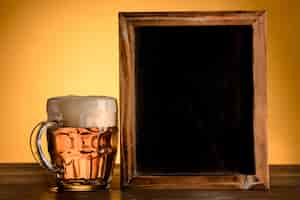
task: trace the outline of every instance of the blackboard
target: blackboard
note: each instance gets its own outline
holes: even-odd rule
[[[253,132],[253,94],[252,49],[252,26],[234,26],[158,27],[140,27],[135,29],[136,102],[136,152],[137,169],[139,173],[154,175],[176,174],[187,175],[196,173],[213,174],[226,174],[230,173],[255,174]]]
[[[216,12],[119,12],[120,100],[121,178],[122,187],[155,188],[238,189],[269,189],[269,175],[267,153],[267,131],[266,56],[265,11],[219,11]]]

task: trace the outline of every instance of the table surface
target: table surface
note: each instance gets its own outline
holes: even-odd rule
[[[37,199],[42,200],[48,200],[61,199],[65,200],[70,199],[87,199],[116,200],[123,199],[121,200],[153,199],[157,200],[180,199],[199,200],[203,199],[208,200],[233,200],[244,199],[248,200],[253,199],[266,200],[270,199],[281,200],[300,200],[300,166],[271,166],[271,191],[230,191],[212,190],[208,191],[200,190],[141,190],[125,190],[121,191],[119,188],[119,173],[116,171],[113,181],[112,188],[109,190],[93,192],[65,192],[57,193],[49,191],[48,187],[51,177],[47,171],[34,164],[0,164],[0,199],[8,199],[12,200],[16,199],[29,200],[33,200]]]

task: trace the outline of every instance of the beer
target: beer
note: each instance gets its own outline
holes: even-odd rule
[[[33,154],[43,167],[56,174],[56,183],[55,190],[78,191],[86,191],[95,190],[103,188],[108,188],[110,185],[114,164],[117,148],[117,107],[115,98],[104,96],[64,96],[47,99],[47,121],[42,121],[34,128],[33,132],[39,126],[36,137],[31,134],[31,144],[35,143],[36,154],[32,146]],[[48,152],[50,155],[51,160],[49,161],[44,154],[41,143],[41,138],[44,133],[47,133]]]
[[[111,175],[112,170],[117,148],[117,145],[115,140],[117,132],[117,127],[97,128],[80,128],[64,127],[48,131],[48,136],[49,152],[51,156],[52,164],[57,166],[59,168],[63,169],[60,179],[61,184],[78,183],[84,183],[88,184],[91,182],[99,184],[104,183]]]

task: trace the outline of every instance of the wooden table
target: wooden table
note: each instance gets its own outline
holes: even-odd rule
[[[279,200],[300,200],[300,166],[271,166],[271,191],[208,191],[188,190],[125,190],[121,191],[119,187],[119,174],[117,169],[114,177],[113,178],[112,188],[106,191],[90,192],[72,192],[56,193],[48,191],[48,184],[53,182],[53,177],[45,170],[35,164],[0,164],[0,199],[8,199],[12,200],[16,199],[21,200],[33,200],[37,199],[42,200],[49,200],[60,199],[64,200],[71,199],[79,199],[120,200],[118,199],[126,200],[151,199],[160,200],[177,199],[199,200],[203,199],[208,200],[238,200],[242,199],[251,200],[255,199],[264,200],[272,199]]]

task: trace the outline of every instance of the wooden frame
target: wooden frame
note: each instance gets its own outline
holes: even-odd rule
[[[267,127],[266,123],[267,117],[266,73],[266,39],[265,33],[266,13],[263,11],[236,11],[234,12],[159,12],[149,13],[145,12],[129,13],[119,13],[119,36],[120,58],[120,121],[121,143],[121,186],[135,188],[185,188],[208,189],[269,189],[269,174],[267,152]],[[253,29],[253,72],[254,94],[253,126],[254,130],[254,140],[255,168],[256,174],[253,176],[236,174],[236,175],[205,176],[201,175],[197,176],[144,176],[136,171],[135,138],[135,66],[134,62],[135,56],[135,37],[134,28],[141,26],[201,26],[203,25],[251,25]]]

